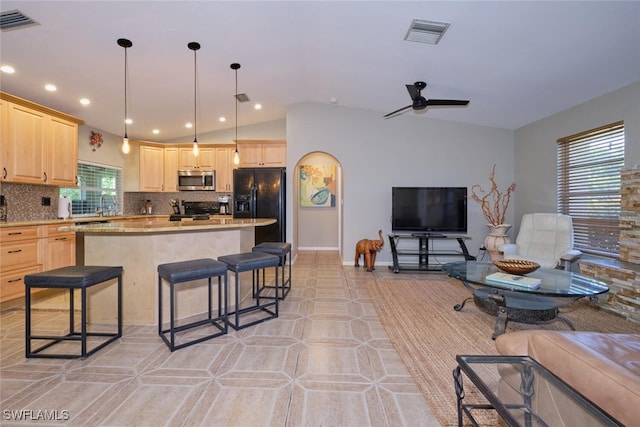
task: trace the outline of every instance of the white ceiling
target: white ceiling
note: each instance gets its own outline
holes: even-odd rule
[[[285,117],[287,105],[307,101],[331,104],[334,97],[338,105],[377,111],[381,116],[411,103],[405,85],[420,80],[428,82],[425,98],[470,99],[468,107],[430,108],[421,112],[407,111],[403,114],[515,129],[621,87],[640,80],[640,1],[323,1],[232,1],[1,1],[1,12],[18,9],[41,25],[1,33],[1,63],[15,67],[16,74],[0,73],[1,90],[83,118],[88,124],[118,135],[124,131],[124,50],[115,43],[118,38],[129,38],[134,46],[128,50],[129,72],[129,115],[135,122],[129,126],[129,138],[161,141],[183,136],[191,141],[194,133],[183,126],[194,118],[194,60],[187,43],[195,40],[203,46],[198,52],[198,134],[235,126],[235,79],[229,64],[239,61],[238,90],[264,106],[259,112],[247,103],[239,105],[239,126]],[[437,46],[403,40],[413,18],[447,22],[451,25]],[[55,83],[58,92],[50,93],[43,89],[44,83]],[[92,99],[89,107],[79,105],[81,96]],[[221,114],[229,118],[225,124],[217,121]],[[153,127],[162,130],[158,136],[151,133]]]

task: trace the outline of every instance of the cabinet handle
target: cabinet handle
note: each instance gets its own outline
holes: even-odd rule
[[[6,179],[8,174],[6,167],[3,167],[3,179]]]
[[[44,180],[44,182],[47,182],[48,179],[47,174],[46,172],[43,172]]]
[[[22,252],[22,249],[20,249],[16,250],[8,251],[9,254],[15,253],[19,253]]]
[[[59,238],[55,238],[55,240],[62,241],[67,240],[67,237],[57,237]]]
[[[7,234],[11,236],[16,235],[20,235],[23,233],[21,232],[10,232]]]
[[[8,284],[9,283],[19,282],[22,281],[22,278],[16,278],[18,279],[8,280]]]

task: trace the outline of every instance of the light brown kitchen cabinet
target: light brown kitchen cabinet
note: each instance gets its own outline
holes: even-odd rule
[[[47,119],[42,112],[16,104],[8,103],[8,119],[7,123],[8,129],[7,149],[8,153],[5,166],[7,181],[36,184],[45,184],[47,180],[45,162],[45,123]]]
[[[140,160],[139,167],[140,191],[151,192],[160,192],[164,190],[164,180],[165,176],[164,169],[164,148],[154,146],[142,145],[139,148]]]
[[[216,164],[215,168],[216,174],[216,192],[233,192],[233,168],[234,170],[233,158],[235,150],[235,146],[229,147],[215,147],[216,157]]]
[[[75,232],[66,232],[58,231],[59,224],[47,226],[47,236],[44,248],[43,270],[46,271],[57,268],[68,266],[72,266],[76,264],[76,239]]]
[[[3,123],[0,127],[0,182],[7,180],[8,171],[5,163],[8,158],[8,145],[9,147],[8,137],[9,133],[8,132],[8,103],[2,99],[0,99],[0,123]]]
[[[213,148],[199,147],[199,152],[198,156],[194,156],[192,144],[187,147],[179,148],[179,169],[183,170],[204,169],[209,169],[211,170],[215,168],[215,152]]]
[[[178,191],[177,189],[178,179],[177,181],[178,159],[179,155],[178,148],[174,147],[168,147],[164,149],[164,192],[174,192]]]
[[[55,117],[50,117],[49,120],[48,140],[46,144],[48,165],[46,170],[48,171],[48,184],[69,187],[77,186],[78,141],[78,126],[74,123]]]
[[[11,227],[0,228],[0,303],[24,296],[24,276],[61,267],[76,265],[76,240],[75,233],[58,231],[60,224],[50,225]],[[35,288],[34,293],[40,291]]]
[[[286,141],[282,140],[244,140],[238,142],[238,147],[240,159],[239,167],[286,167]]]
[[[9,182],[52,185],[75,186],[77,173],[78,124],[83,124],[82,120],[0,91],[2,122],[2,147],[0,157],[2,164],[2,180]]]
[[[23,296],[25,287],[24,280],[25,275],[42,271],[43,263],[44,228],[40,226],[26,226],[22,227],[9,227],[0,229],[0,303]]]

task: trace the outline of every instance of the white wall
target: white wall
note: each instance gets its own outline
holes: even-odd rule
[[[343,169],[344,225],[344,260],[350,264],[355,243],[362,238],[375,238],[378,229],[382,229],[385,235],[391,232],[391,187],[396,186],[468,186],[488,183],[488,176],[494,163],[498,165],[496,177],[500,189],[506,188],[514,180],[513,159],[513,133],[508,130],[414,117],[412,112],[390,119],[383,119],[379,112],[351,109],[333,105],[303,103],[289,106],[287,114],[287,169],[292,171],[298,160],[310,152],[319,151],[329,153],[337,159]],[[479,206],[471,200],[468,204],[469,221],[468,234],[473,237],[468,246],[471,252],[476,254],[488,231]],[[378,258],[378,263],[391,263],[388,240]],[[292,218],[294,200],[289,199],[287,209],[288,218]],[[287,225],[287,237],[293,236],[293,225],[290,220]],[[293,173],[288,173],[288,189],[292,188]],[[509,208],[508,221],[513,221],[513,209]]]
[[[78,144],[78,156],[79,160],[83,161],[124,168],[125,158],[121,150],[122,136],[108,133],[89,125],[79,125]],[[90,144],[90,139],[91,131],[96,132],[101,134],[103,138],[103,145],[93,151],[93,147]]]
[[[530,212],[556,212],[557,181],[557,139],[621,120],[623,120],[625,128],[625,166],[640,164],[640,81],[625,87],[516,130],[514,135],[515,143],[515,175],[517,187],[515,194],[515,217],[520,219],[523,214]],[[517,233],[518,223],[513,231]]]

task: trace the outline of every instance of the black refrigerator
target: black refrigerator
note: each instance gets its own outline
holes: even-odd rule
[[[282,168],[242,168],[233,170],[233,186],[234,190],[233,201],[233,218],[274,218],[278,221],[272,225],[255,227],[255,245],[265,242],[286,242],[286,170]]]

